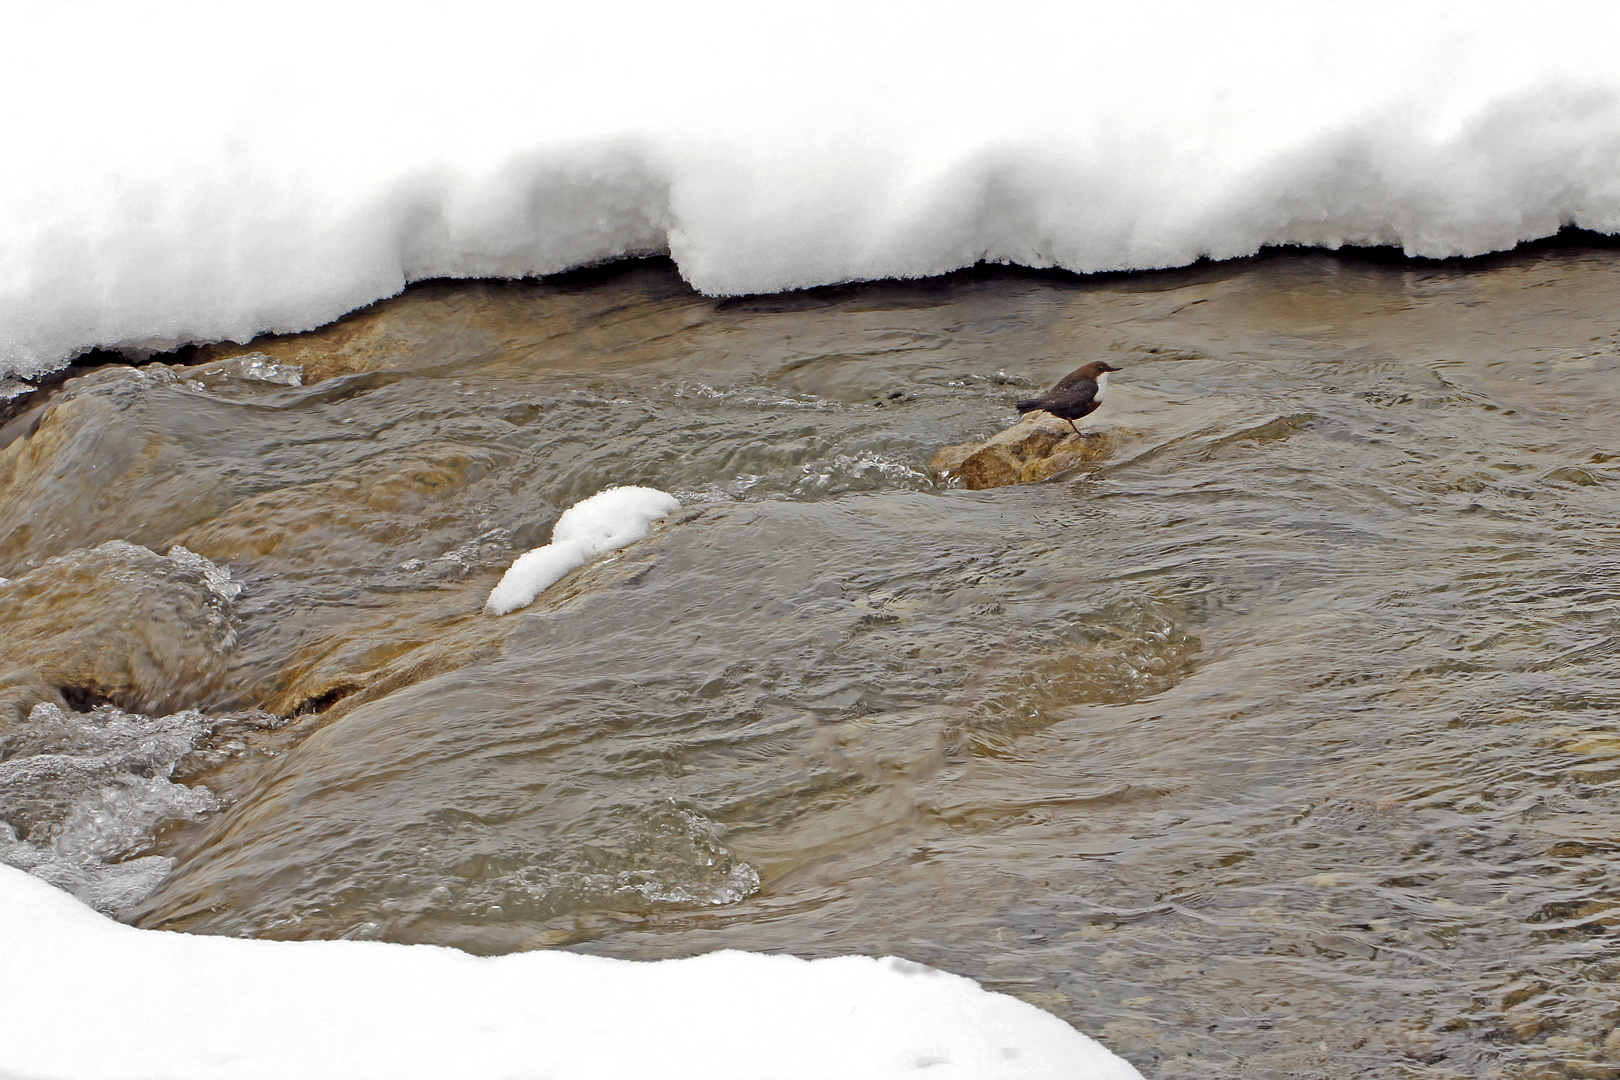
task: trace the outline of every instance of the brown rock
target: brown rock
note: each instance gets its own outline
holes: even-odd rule
[[[115,537],[160,551],[175,543],[178,532],[212,516],[232,499],[228,478],[196,469],[183,442],[168,435],[153,390],[180,382],[170,369],[158,364],[142,369],[110,364],[67,381],[38,406],[15,418],[0,446],[0,575],[14,577],[40,565],[48,557],[77,549],[88,549]]]
[[[466,610],[469,593],[481,600],[488,583],[479,582],[437,597],[412,596],[415,604],[393,605],[343,623],[343,633],[319,638],[290,658],[287,667],[254,689],[266,698],[269,711],[279,715],[318,713],[329,720],[367,702],[414,683],[496,654],[513,623],[499,623],[476,609]]]
[[[1531,1007],[1517,1006],[1506,1011],[1503,1015],[1504,1024],[1518,1040],[1527,1041],[1535,1038],[1542,1033],[1544,1026],[1543,1018],[1539,1011]]]
[[[1112,433],[1077,435],[1067,421],[1039,412],[1024,419],[982,443],[959,444],[941,449],[930,464],[933,472],[944,484],[976,490],[1037,481],[1110,457],[1118,441]]]
[[[520,281],[432,281],[411,285],[401,294],[367,306],[306,333],[261,336],[246,344],[223,342],[191,349],[187,363],[208,363],[260,354],[272,363],[298,368],[305,386],[338,376],[385,371],[451,370],[476,360],[488,375],[491,355],[507,355],[516,370],[532,371],[541,359],[553,370],[590,370],[643,357],[664,359],[668,336],[705,323],[718,300],[696,296],[677,276],[655,265],[631,263],[601,271],[617,278],[612,288],[588,288],[563,277]],[[636,327],[629,333],[622,328],[630,321]]]
[[[239,588],[224,570],[178,546],[165,556],[123,541],[111,541],[90,550],[77,550],[48,561],[14,581],[0,584],[0,728],[17,723],[38,701],[79,708],[106,701],[133,711],[157,714],[204,703],[219,692],[236,639],[237,621],[232,602]]]

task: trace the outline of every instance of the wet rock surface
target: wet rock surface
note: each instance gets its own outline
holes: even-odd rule
[[[933,457],[930,467],[945,485],[977,490],[1035,482],[1068,473],[1107,459],[1116,450],[1122,435],[1112,430],[1076,432],[1067,421],[1042,413],[1024,419],[984,441],[945,447]]]
[[[221,695],[240,626],[233,604],[242,587],[222,568],[178,545],[162,557],[144,547],[117,540],[54,558],[0,587],[0,619],[5,647],[0,665],[0,726],[17,728],[23,715],[39,702],[82,709],[108,702],[139,712],[165,711],[214,700]]]
[[[246,344],[216,343],[189,350],[190,362],[211,363],[258,355],[285,367],[297,367],[306,383],[371,372],[445,369],[498,355],[563,355],[598,363],[633,356],[674,335],[701,325],[720,302],[696,296],[669,274],[642,280],[634,290],[601,290],[600,283],[623,277],[620,269],[610,267],[560,275],[544,283],[487,281],[430,281],[411,287],[405,294],[377,302],[305,334],[267,335]],[[539,290],[545,302],[534,303]],[[619,332],[634,324],[634,333]]]

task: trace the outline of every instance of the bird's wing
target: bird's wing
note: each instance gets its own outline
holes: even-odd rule
[[[1046,397],[1049,401],[1061,403],[1072,408],[1084,408],[1095,400],[1099,386],[1095,380],[1088,377],[1075,378],[1071,376],[1061,381]]]
[[[1053,395],[1066,395],[1072,392],[1078,392],[1082,391],[1089,396],[1095,396],[1097,388],[1097,382],[1093,377],[1083,374],[1079,371],[1074,371],[1065,376],[1055,384],[1049,393]]]
[[[1089,395],[1069,395],[1049,398],[1042,409],[1060,418],[1073,420],[1088,416],[1098,408],[1098,403]]]

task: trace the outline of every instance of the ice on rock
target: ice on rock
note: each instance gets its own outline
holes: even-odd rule
[[[693,5],[618,8],[493,2],[460,16],[421,21],[382,4],[286,2],[269,19],[255,8],[219,7],[200,19],[193,4],[85,2],[0,7],[0,39],[14,45],[0,71],[0,97],[30,105],[0,112],[0,139],[21,167],[0,175],[0,373],[41,374],[91,345],[141,350],[311,328],[423,278],[540,275],[627,255],[668,251],[692,285],[711,294],[766,292],[856,279],[927,276],[985,260],[1093,271],[1162,267],[1249,254],[1264,245],[1391,244],[1420,257],[1482,254],[1570,226],[1620,232],[1620,69],[1607,54],[1620,32],[1620,6],[1575,0],[1530,6],[1236,1],[1227,5],[1026,3],[1013,10],[969,4]],[[229,55],[239,69],[275,77],[128,81],[131,55]]]
[[[260,351],[195,367],[180,369],[176,372],[190,384],[205,389],[223,383],[234,381],[296,387],[302,386],[303,370],[302,365],[282,363]]]
[[[484,610],[499,616],[529,605],[544,590],[572,570],[595,557],[620,548],[649,535],[652,522],[679,509],[681,502],[674,496],[656,489],[636,486],[610,487],[568,508],[553,526],[552,542],[519,556],[491,593]]]

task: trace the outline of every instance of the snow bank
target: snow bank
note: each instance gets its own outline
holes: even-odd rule
[[[556,521],[550,543],[519,556],[490,594],[484,610],[499,616],[529,605],[545,589],[572,570],[595,557],[647,537],[652,522],[681,508],[678,498],[657,489],[636,486],[610,487],[573,505]]]
[[[1251,253],[1264,244],[1392,244],[1423,257],[1480,254],[1571,225],[1620,231],[1620,69],[1609,54],[1620,33],[1620,7],[1599,2],[1466,5],[1410,2],[1022,3],[576,5],[485,1],[442,11],[378,3],[210,5],[83,0],[0,8],[0,146],[0,372],[39,373],[89,345],[143,348],[309,328],[428,276],[530,276],[633,253],[669,251],[695,287],[714,294],[772,291],[851,279],[934,274],[985,259],[1093,271],[1169,266]]]
[[[0,1017],[0,1074],[11,1080],[105,1080],[161,1077],[165,1080],[311,1080],[535,1078],[554,1080],[655,1075],[668,1080],[856,1080],[926,1073],[941,1080],[1141,1080],[1133,1067],[1047,1013],[967,980],[899,960],[852,957],[818,961],[730,952],[652,964],[547,951],[480,959],[448,948],[364,942],[284,942],[204,937],[134,929],[109,920],[24,872],[0,866]]]

